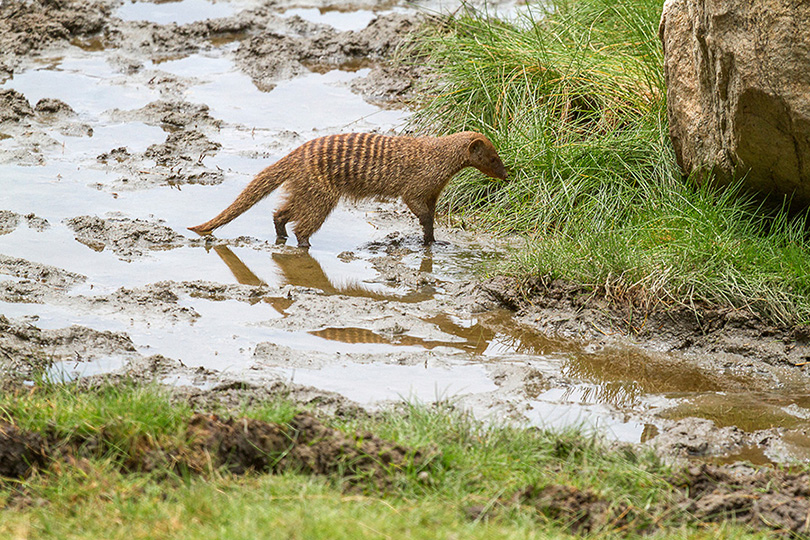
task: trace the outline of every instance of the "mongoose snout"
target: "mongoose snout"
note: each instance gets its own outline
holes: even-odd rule
[[[326,136],[309,141],[260,172],[247,186],[232,204],[208,222],[188,228],[200,234],[209,234],[215,229],[230,222],[280,186],[286,191],[284,201],[274,215],[275,230],[279,238],[287,238],[286,224],[292,221],[299,247],[310,247],[309,239],[321,226],[341,198],[356,200],[372,197],[385,198],[401,198],[419,220],[424,232],[424,244],[435,242],[433,231],[435,208],[440,193],[455,174],[467,167],[474,167],[492,178],[506,179],[507,172],[493,144],[482,134],[468,131],[441,137],[416,137],[355,133]]]

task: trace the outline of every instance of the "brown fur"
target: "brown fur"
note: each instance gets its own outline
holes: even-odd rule
[[[462,169],[471,166],[494,178],[505,179],[506,171],[492,143],[483,135],[473,132],[464,132],[442,137],[425,137],[387,136],[367,133],[326,136],[307,142],[259,173],[230,206],[210,221],[188,229],[201,234],[209,234],[215,229],[230,222],[283,184],[287,197],[273,217],[278,238],[286,238],[286,224],[292,220],[299,247],[309,247],[309,237],[318,230],[341,198],[356,200],[371,197],[391,198],[400,197],[419,220],[424,230],[424,244],[434,242],[433,225],[436,202],[442,190],[453,176]]]

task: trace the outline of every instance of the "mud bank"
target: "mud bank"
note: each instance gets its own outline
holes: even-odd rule
[[[767,323],[746,309],[721,308],[699,304],[689,308],[681,306],[646,309],[621,300],[611,300],[600,290],[591,290],[558,280],[548,281],[537,279],[522,283],[507,277],[497,277],[484,283],[484,289],[505,306],[517,311],[522,319],[537,326],[545,332],[563,335],[573,335],[590,340],[613,340],[642,344],[646,347],[690,356],[711,357],[714,361],[735,363],[748,362],[762,362],[776,366],[785,365],[800,368],[810,364],[810,326],[780,327]]]

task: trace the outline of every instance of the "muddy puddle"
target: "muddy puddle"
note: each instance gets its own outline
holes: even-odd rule
[[[454,400],[483,418],[559,428],[582,425],[616,441],[653,444],[669,455],[781,461],[810,458],[810,392],[806,379],[794,370],[770,364],[671,354],[634,347],[550,337],[515,319],[477,285],[482,265],[504,258],[520,242],[439,227],[437,237],[448,243],[423,249],[419,224],[400,203],[371,202],[338,208],[313,238],[309,252],[275,242],[271,217],[279,198],[274,194],[208,240],[185,230],[221,211],[257,172],[310,138],[347,131],[399,132],[405,128],[409,112],[400,104],[411,83],[385,62],[416,22],[419,12],[453,11],[458,3],[276,2],[183,0],[179,2],[111,2],[38,6],[24,22],[37,40],[6,51],[0,70],[0,358],[6,376],[30,377],[39,368],[55,381],[115,372],[204,391],[239,380],[257,388],[283,383],[373,407],[401,400]]]

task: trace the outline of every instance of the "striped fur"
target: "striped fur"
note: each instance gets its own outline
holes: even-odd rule
[[[483,135],[473,132],[464,132],[443,137],[413,137],[358,133],[343,134],[323,137],[309,141],[258,174],[230,206],[210,221],[188,229],[201,234],[210,234],[213,230],[230,222],[281,185],[286,192],[286,198],[274,215],[277,237],[286,238],[286,224],[292,221],[299,246],[309,247],[309,237],[319,229],[341,198],[356,200],[370,197],[389,198],[401,197],[423,226],[425,244],[433,242],[433,218],[436,202],[442,190],[453,176],[464,167],[473,166],[490,176],[502,179],[506,177],[506,171],[493,145]]]

